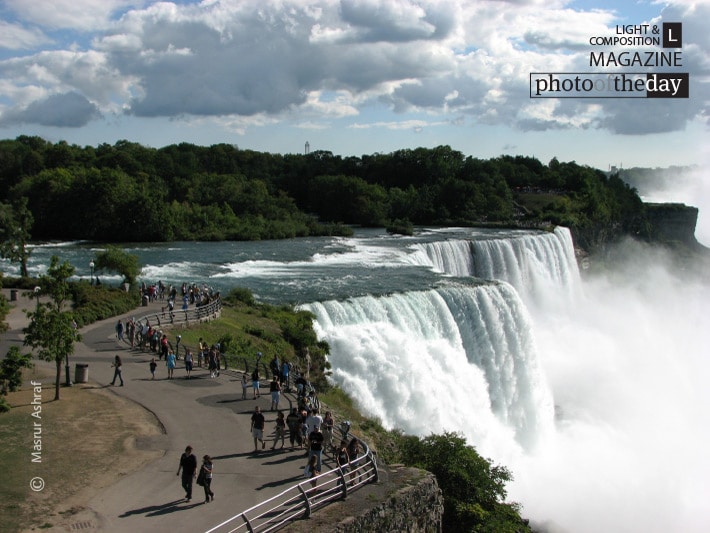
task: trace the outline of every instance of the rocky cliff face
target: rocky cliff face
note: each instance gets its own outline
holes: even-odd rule
[[[637,239],[653,243],[668,245],[678,248],[684,248],[688,251],[708,251],[695,239],[695,232],[699,210],[695,207],[674,203],[647,203],[642,216],[632,221],[628,221],[624,224],[597,225],[571,228],[575,244],[581,253],[604,253],[608,245],[628,236]]]
[[[310,518],[293,523],[286,529],[291,533],[348,533],[381,532],[441,533],[444,505],[442,493],[433,474],[422,470],[397,465],[381,466],[379,471],[380,479],[377,483],[368,485],[348,496],[346,500],[334,503],[312,514]]]
[[[672,243],[681,243],[695,248],[700,246],[695,237],[695,231],[699,212],[698,208],[683,204],[669,203],[661,204],[646,204],[647,218],[650,226],[649,231],[651,240],[655,242]]]

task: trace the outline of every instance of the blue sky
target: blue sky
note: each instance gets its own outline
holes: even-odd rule
[[[447,144],[467,155],[486,158],[505,154],[534,156],[545,162],[553,157],[605,169],[610,165],[659,167],[708,163],[708,81],[710,77],[710,42],[704,21],[710,20],[710,1],[512,0],[312,0],[217,0],[165,2],[138,0],[3,0],[0,4],[0,139],[26,134],[90,146],[124,139],[155,147],[182,142],[208,145],[223,142],[254,150],[284,153],[302,152],[307,141],[312,150],[327,150],[346,156]],[[529,72],[589,72],[589,52],[623,50],[590,46],[590,36],[614,36],[616,24],[683,22],[683,67],[674,71],[690,73],[690,99],[529,99]],[[625,47],[627,51],[645,51],[657,48]]]

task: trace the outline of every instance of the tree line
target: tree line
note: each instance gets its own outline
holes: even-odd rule
[[[324,150],[303,154],[274,154],[241,149],[225,143],[207,147],[184,143],[157,149],[123,140],[112,145],[76,146],[63,141],[52,143],[38,137],[23,136],[0,142],[0,203],[17,206],[24,200],[33,220],[32,239],[84,239],[111,242],[191,240],[258,240],[314,235],[349,235],[349,225],[378,226],[510,224],[514,225],[565,224],[582,235],[592,229],[641,232],[643,228],[643,204],[635,191],[617,176],[571,162],[551,161],[547,165],[532,157],[506,156],[485,160],[468,156],[447,146],[398,150],[393,153],[343,157]]]

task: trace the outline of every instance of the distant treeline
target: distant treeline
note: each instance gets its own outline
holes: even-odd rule
[[[34,219],[31,234],[33,239],[84,239],[104,241],[247,240],[330,234],[347,234],[351,225],[373,226],[510,224],[514,225],[563,224],[581,231],[640,231],[643,225],[643,205],[636,192],[616,176],[572,162],[562,163],[554,159],[546,165],[532,157],[506,156],[485,160],[467,156],[447,146],[399,150],[391,153],[343,157],[324,151],[284,155],[245,150],[225,143],[206,147],[183,143],[157,149],[126,141],[83,147],[62,142],[50,143],[39,137],[24,136],[0,142],[0,201],[9,204],[25,196]]]

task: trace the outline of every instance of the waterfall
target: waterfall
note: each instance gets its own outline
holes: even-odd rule
[[[551,396],[540,369],[529,317],[514,289],[505,283],[474,286],[451,285],[425,291],[417,291],[378,297],[367,296],[343,301],[329,301],[309,304],[303,307],[316,314],[318,335],[330,344],[334,379],[348,393],[354,397],[365,412],[380,419],[386,427],[396,427],[413,434],[449,431],[461,431],[474,442],[511,440],[511,436],[524,448],[532,447],[540,435],[551,427],[553,416]]]
[[[575,257],[571,234],[567,228],[557,227],[554,232],[529,234],[513,238],[462,240],[452,240],[414,245],[415,251],[414,260],[424,265],[430,266],[439,272],[454,276],[473,276],[484,279],[505,281],[511,284],[527,302],[544,299],[550,291],[565,291],[570,299],[578,291],[580,283],[579,272]]]

